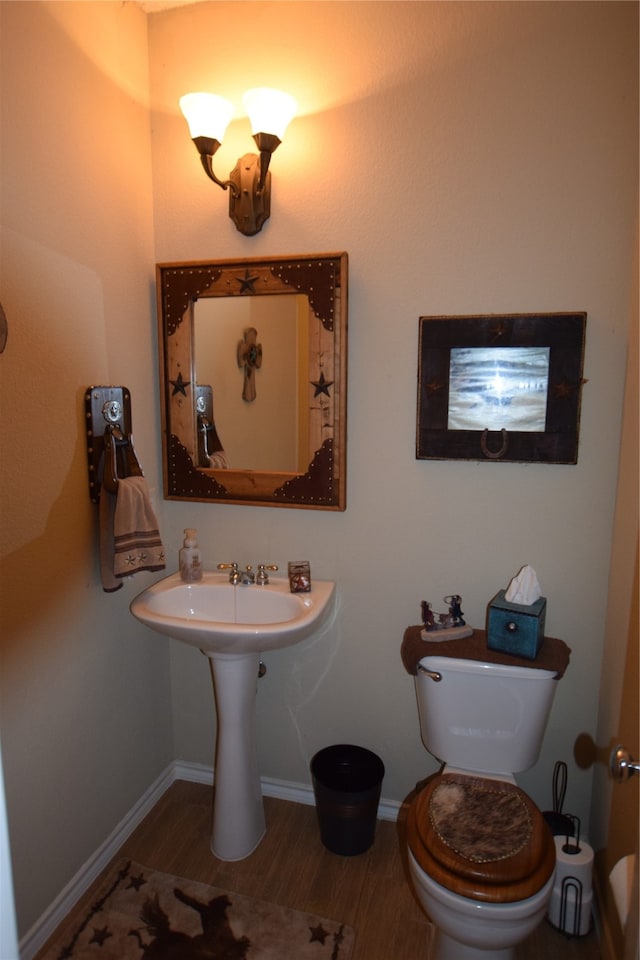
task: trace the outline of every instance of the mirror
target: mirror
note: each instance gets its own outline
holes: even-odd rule
[[[157,264],[156,273],[159,330],[164,484],[165,498],[338,510],[346,507],[347,253],[295,257]]]

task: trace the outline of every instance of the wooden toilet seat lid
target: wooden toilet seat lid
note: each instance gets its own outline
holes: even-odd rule
[[[527,898],[539,890],[551,875],[555,864],[555,850],[553,838],[543,817],[531,799],[514,784],[469,775],[439,774],[432,778],[411,805],[407,827],[409,845],[418,863],[437,882],[463,896],[493,902],[509,902]]]

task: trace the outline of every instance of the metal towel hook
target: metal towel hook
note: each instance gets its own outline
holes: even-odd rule
[[[101,485],[110,493],[115,494],[119,479],[143,475],[133,444],[131,432],[131,398],[128,389],[122,386],[90,386],[85,393],[86,431],[90,498],[95,503],[99,502]]]
[[[112,494],[116,493],[119,479],[123,479],[135,476],[143,476],[143,472],[139,463],[133,444],[132,435],[124,436],[119,426],[109,424],[105,430],[104,438],[105,446],[102,484],[105,489]]]

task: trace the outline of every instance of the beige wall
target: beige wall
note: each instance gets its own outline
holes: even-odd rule
[[[0,413],[2,558],[0,562],[2,640],[0,722],[20,935],[28,929],[165,767],[172,755],[167,645],[136,624],[126,608],[143,581],[127,583],[117,595],[102,593],[97,562],[97,511],[88,494],[83,394],[89,384],[125,384],[132,392],[136,445],[154,491],[160,490],[153,311],[153,249],[147,93],[146,19],[137,7],[117,3],[0,3],[2,46],[2,230],[0,298],[9,321],[9,340],[0,360]]]
[[[388,767],[382,794],[399,800],[434,764],[421,746],[412,683],[398,661],[403,628],[419,618],[419,600],[460,591],[469,622],[482,626],[487,602],[524,561],[536,567],[548,601],[548,633],[565,638],[574,651],[570,671],[559,690],[541,760],[521,781],[541,805],[549,806],[553,762],[560,757],[570,764],[568,808],[588,821],[590,775],[573,766],[571,745],[579,732],[594,730],[606,599],[630,294],[637,179],[635,7],[626,4],[394,3],[209,4],[158,14],[149,19],[156,252],[163,259],[346,249],[350,257],[350,327],[348,507],[344,515],[174,503],[166,513],[175,541],[186,522],[199,526],[207,562],[310,559],[315,575],[336,578],[343,598],[338,623],[323,639],[269,657],[269,672],[259,691],[260,751],[263,774],[306,781],[309,756],[324,744],[349,739],[379,751]],[[578,466],[416,462],[414,456],[417,337],[420,314],[587,310],[588,324],[580,455]],[[239,101],[241,90],[262,80],[295,91],[302,108],[272,162],[273,216],[260,235],[248,241],[226,223],[226,198],[205,180],[175,103],[185,89],[213,89]],[[211,757],[210,692],[197,657],[176,645],[172,650],[175,737],[179,755],[207,763]],[[247,146],[247,122],[237,121],[215,160],[224,176]],[[244,39],[241,46],[215,38],[231,22]]]
[[[1,4],[3,52],[3,302],[12,329],[2,364],[2,434],[7,667],[3,663],[2,737],[22,932],[171,757],[212,764],[215,728],[210,681],[202,656],[189,648],[165,644],[132,623],[126,608],[142,579],[110,597],[101,593],[96,564],[94,511],[86,496],[81,398],[86,383],[124,383],[132,389],[137,446],[155,492],[160,488],[152,287],[153,261],[346,250],[350,257],[348,508],[344,514],[170,502],[158,504],[171,569],[175,569],[183,526],[198,526],[205,564],[273,562],[309,558],[314,576],[336,578],[341,596],[338,618],[322,636],[270,656],[258,703],[261,772],[266,776],[307,783],[310,755],[325,744],[349,740],[376,750],[387,766],[383,797],[400,800],[435,764],[421,746],[412,682],[402,669],[398,652],[404,628],[419,619],[419,601],[461,592],[468,622],[482,626],[487,602],[524,561],[536,567],[548,601],[548,632],[566,639],[574,651],[569,672],[559,689],[541,759],[520,781],[542,807],[549,806],[552,765],[559,757],[570,763],[567,808],[588,822],[592,774],[573,765],[572,745],[579,732],[595,733],[615,495],[637,193],[637,5],[622,3],[205,3],[148,16],[151,140],[144,105],[145,19],[132,4]],[[427,462],[414,460],[418,316],[430,314],[587,310],[588,326],[580,454],[578,466]],[[290,89],[302,109],[273,160],[272,218],[256,238],[241,237],[226,216],[227,198],[205,179],[176,105],[181,92],[211,88],[238,101],[242,89],[264,82]],[[251,143],[245,122],[234,123],[217,158],[225,176]],[[45,469],[34,470],[34,453],[44,448]],[[45,424],[43,392],[56,421]],[[32,68],[23,66],[27,36]]]

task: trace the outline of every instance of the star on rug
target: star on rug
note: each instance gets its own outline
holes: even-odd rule
[[[354,929],[339,922],[261,901],[193,881],[157,872],[129,860],[120,860],[106,875],[82,919],[73,926],[62,926],[41,960],[228,960],[349,960],[354,942]]]

